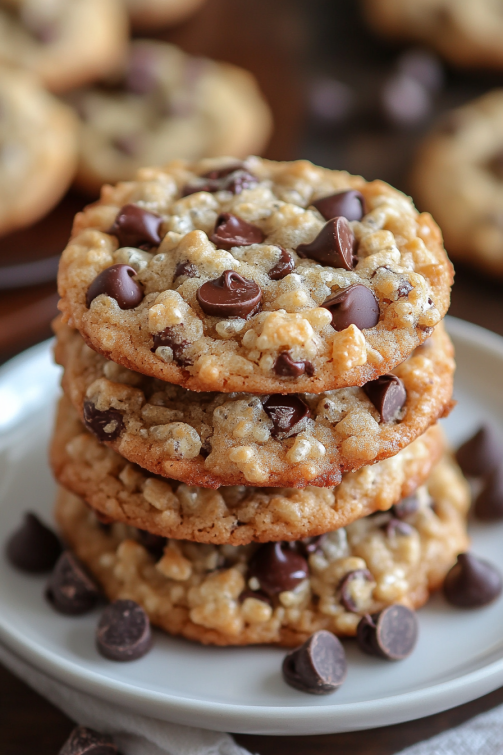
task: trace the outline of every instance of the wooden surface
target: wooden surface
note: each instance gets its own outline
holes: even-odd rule
[[[356,0],[252,0],[209,0],[199,15],[177,29],[161,34],[192,53],[208,55],[243,65],[255,73],[273,109],[276,129],[266,155],[279,160],[303,156],[330,167],[342,167],[371,179],[379,176],[407,191],[407,169],[417,141],[428,126],[428,120],[416,129],[402,131],[383,127],[378,118],[364,117],[338,128],[323,126],[310,115],[306,104],[312,82],[321,76],[334,76],[356,87],[361,101],[372,102],[380,80],[392,66],[396,53],[373,39],[362,26],[356,15]],[[242,744],[260,755],[302,755],[340,752],[355,755],[390,755],[413,743],[429,737],[503,701],[503,689],[477,701],[426,719],[365,732],[315,737],[237,737]],[[0,666],[0,755],[56,755],[72,726],[69,720]],[[4,359],[50,335],[49,322],[56,312],[55,284],[49,281],[34,287],[3,291],[0,269],[0,359]],[[92,199],[72,191],[48,217],[33,227],[0,240],[0,266],[10,266],[45,259],[60,253],[68,236],[74,213]],[[503,334],[503,286],[478,276],[467,270],[458,270],[450,313]],[[447,86],[437,99],[430,121],[442,110],[502,82],[503,76],[462,75],[447,71]]]

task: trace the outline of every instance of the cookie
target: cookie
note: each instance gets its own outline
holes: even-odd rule
[[[203,4],[204,0],[125,0],[126,6],[132,26],[138,30],[156,29],[160,26],[176,24],[184,20],[193,14]]]
[[[103,184],[132,179],[140,167],[161,165],[175,158],[197,159],[225,154],[243,157],[250,153],[260,153],[269,138],[271,130],[271,113],[252,74],[233,65],[190,56],[174,45],[152,40],[133,41],[121,74],[107,86],[97,86],[72,93],[69,98],[81,119],[81,156],[77,179],[78,185],[97,196]],[[158,189],[162,210],[167,211],[162,178]]]
[[[409,0],[363,0],[363,7],[367,20],[376,31],[392,39],[417,41],[435,49],[450,62],[461,67],[503,68],[503,51],[501,47],[501,36],[503,32],[503,19],[501,15],[499,3],[488,0]]]
[[[230,158],[188,163],[177,160],[163,169],[140,170],[135,181],[104,188],[101,200],[76,216],[72,237],[62,257],[59,274],[60,308],[69,324],[79,330],[90,346],[118,364],[197,391],[272,393],[315,393],[365,383],[391,371],[425,340],[447,311],[453,272],[442,245],[440,231],[428,214],[418,214],[408,198],[380,181],[369,182],[342,172],[319,168],[306,161],[276,163],[252,157],[240,164]]]
[[[307,487],[302,490],[283,488],[262,488],[239,486],[221,487],[217,491],[161,479],[134,465],[100,442],[83,427],[67,398],[63,397],[60,402],[51,450],[51,463],[56,478],[65,488],[84,499],[103,519],[121,522],[160,536],[217,544],[243,545],[253,541],[290,540],[314,536],[346,525],[375,511],[385,510],[411,494],[424,482],[444,451],[444,441],[441,428],[435,424],[422,436],[391,458],[344,475],[341,484],[332,488]]]
[[[452,345],[442,326],[437,326],[430,340],[391,374],[363,386],[328,391],[320,395],[308,394],[256,396],[249,394],[197,393],[135,373],[104,359],[85,344],[80,336],[59,320],[56,324],[57,333],[56,360],[64,366],[63,387],[84,423],[98,438],[129,460],[154,473],[195,485],[210,487],[242,485],[293,487],[338,485],[343,473],[393,456],[422,434],[440,417],[448,414],[452,405],[452,386],[454,366]]]
[[[447,114],[421,146],[416,157],[411,179],[418,201],[431,212],[441,225],[449,253],[454,258],[498,276],[503,276],[503,151],[503,88],[491,92]]]
[[[71,182],[76,168],[77,156],[77,123],[70,109],[44,90],[29,73],[5,66],[0,68],[0,139],[2,146],[0,157],[0,233],[4,234],[29,225],[45,215],[59,201]]]
[[[37,75],[48,89],[59,93],[87,83],[111,73],[121,65],[126,51],[128,28],[127,16],[122,0],[52,0],[46,3],[35,0],[3,0],[0,5],[0,61],[27,69]]]
[[[427,600],[430,592],[440,587],[446,573],[455,562],[457,554],[467,549],[466,516],[469,504],[469,489],[459,470],[449,458],[436,465],[427,484],[417,490],[418,509],[404,520],[396,520],[390,511],[374,514],[319,538],[287,543],[250,544],[245,546],[211,545],[172,540],[154,543],[143,533],[121,524],[102,525],[80,499],[61,489],[56,510],[56,516],[64,536],[78,556],[100,582],[110,599],[131,599],[143,606],[152,622],[170,633],[208,644],[233,645],[268,643],[297,646],[316,630],[325,629],[340,635],[354,636],[361,617],[397,603],[416,609]]]

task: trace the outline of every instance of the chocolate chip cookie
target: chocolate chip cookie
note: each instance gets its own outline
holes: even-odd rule
[[[124,0],[132,24],[135,29],[148,30],[152,30],[156,29],[160,26],[176,24],[184,20],[190,16],[203,4],[204,0]]]
[[[328,391],[318,395],[305,393],[260,396],[242,394],[198,393],[133,372],[105,359],[87,346],[79,335],[59,320],[55,325],[58,336],[55,359],[64,366],[63,387],[87,428],[100,440],[129,460],[152,472],[193,485],[212,487],[242,485],[293,487],[338,485],[343,473],[392,456],[426,431],[431,424],[450,411],[454,365],[452,346],[441,324],[436,328],[429,341],[393,372],[363,386]]]
[[[354,636],[360,619],[395,603],[417,608],[428,599],[430,591],[437,589],[459,553],[467,550],[466,518],[469,502],[468,487],[459,470],[449,458],[436,465],[426,485],[416,491],[415,504],[368,516],[323,536],[295,541],[240,546],[199,544],[186,541],[164,539],[120,524],[102,524],[80,499],[61,489],[55,514],[66,540],[102,585],[110,599],[131,599],[143,606],[152,622],[168,632],[207,644],[236,645],[267,643],[296,646],[317,630],[325,629],[340,635]]]

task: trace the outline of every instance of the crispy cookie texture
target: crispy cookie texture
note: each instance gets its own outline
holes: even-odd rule
[[[64,367],[63,388],[86,425],[98,438],[130,461],[154,473],[193,485],[216,488],[222,485],[254,485],[260,487],[324,487],[340,484],[342,474],[393,456],[422,434],[439,418],[447,415],[452,407],[454,362],[452,345],[442,326],[437,326],[431,338],[393,372],[405,390],[405,403],[397,407],[393,417],[385,421],[364,388],[352,387],[323,393],[262,397],[249,394],[196,393],[131,371],[105,359],[88,347],[77,333],[59,320],[55,323],[57,334],[56,361]]]
[[[281,544],[233,546],[201,544],[177,540],[154,543],[136,530],[123,524],[101,525],[82,500],[61,489],[56,508],[56,516],[65,539],[102,585],[110,599],[132,599],[144,607],[153,623],[170,633],[206,644],[231,645],[274,643],[286,646],[297,646],[315,631],[325,629],[340,635],[354,636],[361,617],[395,603],[417,608],[424,604],[432,590],[438,589],[457,555],[467,549],[466,517],[470,500],[468,487],[459,470],[450,459],[444,459],[434,469],[427,483],[416,491],[417,505],[415,512],[397,524],[390,511],[363,518],[320,538]],[[275,569],[279,550],[283,553],[281,568]]]
[[[77,329],[92,348],[125,367],[198,391],[269,393],[317,392],[364,384],[393,369],[430,335],[448,310],[453,271],[443,247],[441,233],[429,214],[418,214],[409,198],[381,181],[367,182],[344,172],[322,169],[306,161],[279,163],[251,157],[240,163],[228,157],[191,163],[176,160],[162,169],[142,169],[134,181],[103,189],[101,200],[76,216],[71,240],[62,256],[59,275],[60,308],[70,326]],[[138,272],[133,279],[143,288],[144,297],[138,305],[125,309],[105,291],[86,304],[87,291],[95,279],[113,264],[128,264]],[[343,191],[355,191],[361,198],[360,220],[332,219],[330,207],[320,204],[328,220],[313,204]],[[121,233],[120,223],[130,223],[134,206],[160,217],[156,238]],[[220,309],[207,303],[220,296]]]
[[[131,463],[101,443],[83,427],[67,398],[62,397],[51,447],[51,463],[56,478],[65,488],[84,499],[100,516],[165,537],[217,544],[244,545],[253,541],[262,542],[298,539],[315,536],[339,528],[373,512],[387,510],[403,498],[412,494],[426,479],[444,451],[444,438],[439,424],[433,426],[394,457],[343,476],[341,484],[333,488],[306,487],[302,490],[283,488],[257,488],[249,486],[228,486],[213,490],[189,485],[157,477]]]

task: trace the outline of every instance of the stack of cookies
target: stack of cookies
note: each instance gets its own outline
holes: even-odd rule
[[[62,315],[56,323],[56,360],[64,367],[63,390],[51,452],[54,473],[61,486],[55,513],[66,542],[110,598],[138,602],[152,622],[171,634],[218,646],[270,643],[296,647],[320,629],[345,637],[391,606],[420,607],[467,547],[466,520],[469,497],[466,483],[447,451],[437,420],[452,409],[454,352],[441,322],[448,308],[453,273],[438,228],[428,214],[418,214],[409,198],[385,184],[317,167],[306,161],[279,163],[258,159],[213,158],[194,163],[176,161],[161,169],[142,169],[133,181],[103,188],[100,200],[78,215],[58,272]]]

